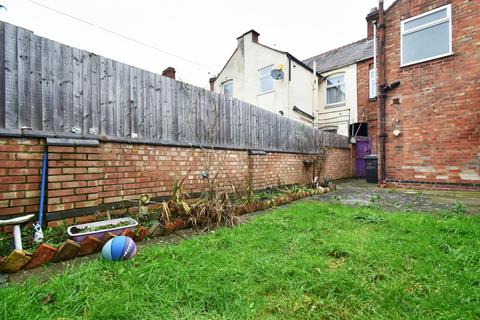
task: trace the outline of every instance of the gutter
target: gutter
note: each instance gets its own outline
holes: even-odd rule
[[[312,120],[313,121],[315,119],[314,116],[300,109],[296,106],[293,106],[293,111],[294,111],[300,114],[305,117],[306,117]]]
[[[386,169],[385,140],[387,136],[385,129],[386,118],[385,113],[387,92],[394,89],[400,85],[400,81],[396,81],[392,83],[388,84],[386,77],[385,56],[386,58],[385,47],[385,22],[383,0],[379,0],[379,13],[378,30],[377,34],[379,38],[378,48],[379,50],[378,59],[379,65],[377,78],[379,83],[379,140],[380,144],[379,148],[381,168],[380,175],[380,183],[385,183],[386,179]]]
[[[385,66],[385,33],[384,10],[384,5],[383,0],[379,0],[379,15],[377,28],[379,29],[377,33],[379,37],[379,63],[378,74],[377,78],[379,82],[379,141],[380,145],[379,148],[381,168],[380,177],[380,182],[385,183],[386,173],[385,141],[386,136],[385,129],[385,108],[386,96],[387,98],[385,87],[386,87]]]

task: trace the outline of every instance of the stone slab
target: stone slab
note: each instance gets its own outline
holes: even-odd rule
[[[11,252],[9,256],[8,255],[0,266],[0,273],[13,273],[17,272],[25,265],[31,260],[31,257],[26,254],[23,250],[15,250]]]
[[[32,259],[22,268],[26,270],[35,268],[48,262],[53,259],[57,252],[57,248],[54,247],[44,243],[42,243],[34,252],[32,258]]]
[[[135,239],[135,235],[134,232],[129,229],[127,229],[123,231],[121,235],[124,236],[130,237],[132,240]]]
[[[102,247],[105,245],[106,241],[107,242],[115,237],[116,235],[110,232],[109,232],[107,233],[106,233],[102,240],[101,248]]]
[[[102,241],[94,237],[90,236],[89,236],[83,240],[81,244],[81,248],[78,253],[77,256],[83,256],[92,254],[98,252],[102,247]]]
[[[148,229],[144,227],[140,226],[137,230],[138,232],[138,236],[136,236],[135,241],[141,241],[150,234],[149,229]]]
[[[54,258],[50,261],[54,262],[58,262],[71,259],[77,256],[78,252],[79,252],[81,247],[80,244],[70,239],[67,239],[58,249],[58,251]]]

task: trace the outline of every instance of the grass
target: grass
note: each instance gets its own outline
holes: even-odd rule
[[[285,208],[277,209],[248,223],[232,229],[220,229],[211,234],[186,240],[177,245],[143,247],[135,258],[127,262],[109,263],[99,260],[91,261],[53,277],[42,285],[34,278],[20,285],[12,285],[0,290],[0,319],[132,319],[413,319],[472,319],[480,317],[480,217],[454,214],[433,215],[421,214],[387,214],[373,208],[351,207],[302,201]]]

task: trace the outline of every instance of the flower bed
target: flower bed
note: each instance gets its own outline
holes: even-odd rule
[[[239,217],[242,215],[286,204],[309,196],[321,194],[331,190],[335,187],[331,185],[326,188],[318,188],[314,189],[295,187],[286,190],[274,189],[254,194],[247,197],[230,197],[223,193],[216,199],[211,200],[199,199],[192,201],[184,200],[179,187],[170,201],[162,203],[162,207],[157,211],[153,211],[149,216],[154,219],[141,221],[138,225],[132,223],[133,219],[129,218],[123,218],[68,227],[68,232],[74,239],[67,239],[66,227],[47,228],[44,232],[46,242],[36,246],[32,241],[26,240],[24,244],[26,251],[15,250],[5,257],[1,256],[2,251],[6,252],[5,246],[9,239],[0,235],[0,272],[5,273],[12,273],[24,269],[32,269],[50,262],[58,262],[99,252],[104,244],[119,233],[114,231],[123,230],[120,235],[126,235],[137,241],[167,235],[188,227],[201,231],[220,225],[232,226],[239,222]],[[23,235],[25,239],[33,239],[30,228],[24,228]]]

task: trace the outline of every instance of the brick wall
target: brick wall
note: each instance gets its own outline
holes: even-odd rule
[[[396,89],[389,92],[386,102],[386,176],[392,183],[411,184],[431,187],[435,184],[454,187],[478,187],[480,183],[480,24],[480,1],[447,0],[423,0],[415,1],[399,0],[386,13],[386,82],[401,81],[401,85]],[[433,60],[400,68],[400,21],[444,5],[452,3],[453,56]],[[398,118],[399,129],[403,132],[397,138],[392,134],[393,118]]]
[[[47,208],[49,214],[74,210],[87,214],[113,207],[121,207],[121,201],[127,199],[138,199],[139,194],[146,193],[154,197],[169,196],[175,179],[179,180],[188,173],[184,188],[188,192],[199,192],[205,188],[200,173],[204,168],[201,149],[133,144],[109,143],[100,143],[99,147],[71,147],[49,146],[48,177],[48,203]],[[0,216],[20,214],[38,211],[40,179],[44,146],[44,140],[31,139],[0,138]],[[215,172],[223,162],[225,171],[219,177],[221,183],[225,185],[232,184],[241,189],[249,177],[249,163],[252,170],[252,179],[255,189],[261,189],[273,186],[305,182],[310,176],[303,165],[304,156],[298,154],[278,153],[268,153],[264,155],[249,155],[247,151],[216,150],[213,163]],[[351,176],[350,149],[331,149],[327,157],[324,174],[336,179]]]

